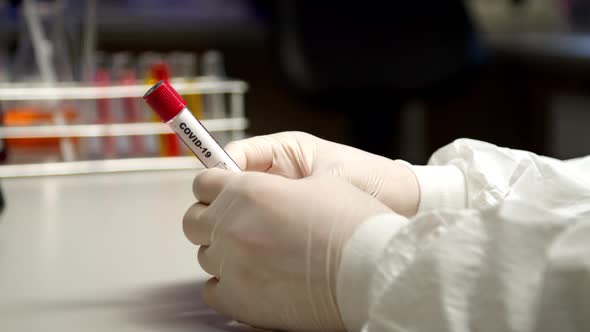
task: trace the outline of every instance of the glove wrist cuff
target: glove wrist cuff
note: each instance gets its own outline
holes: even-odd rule
[[[466,185],[463,172],[457,167],[452,165],[446,165],[444,166],[412,166],[418,182],[420,190],[420,200],[418,208],[419,213],[442,209],[463,209],[467,207],[466,198]]]

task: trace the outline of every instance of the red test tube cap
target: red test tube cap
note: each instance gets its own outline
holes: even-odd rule
[[[168,122],[182,111],[185,107],[187,103],[177,92],[168,81],[162,80],[157,83],[147,91],[143,98],[155,112],[159,115],[163,122]]]

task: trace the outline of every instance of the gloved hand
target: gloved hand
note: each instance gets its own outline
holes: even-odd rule
[[[257,327],[293,331],[344,331],[335,296],[336,278],[343,246],[360,224],[372,216],[393,212],[383,204],[342,179],[327,175],[319,175],[297,180],[256,172],[239,173],[218,169],[210,169],[202,172],[195,179],[193,188],[198,202],[186,212],[183,222],[184,231],[190,241],[201,246],[198,255],[199,262],[205,271],[215,276],[206,283],[203,292],[204,301],[213,308],[235,319]]]
[[[285,132],[266,136],[260,136],[230,143],[225,149],[242,170],[266,172],[276,174],[295,179],[316,175],[329,174],[343,178],[365,192],[378,199],[397,213],[408,217],[416,214],[420,198],[419,185],[413,172],[408,166],[401,162],[392,160],[351,147],[327,141],[306,133],[298,132]]]

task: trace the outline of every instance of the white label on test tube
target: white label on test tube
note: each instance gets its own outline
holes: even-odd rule
[[[186,107],[186,102],[167,81],[161,81],[156,84],[144,95],[144,99],[150,106],[160,117],[181,139],[197,157],[205,167],[210,168],[216,167],[236,171],[241,171],[238,166],[215,140],[205,128],[193,115]]]
[[[239,171],[241,170],[198,120],[193,116],[192,112],[185,107],[176,117],[167,122],[170,127],[181,139],[197,157],[206,168],[211,168],[215,167],[222,168],[234,171]]]

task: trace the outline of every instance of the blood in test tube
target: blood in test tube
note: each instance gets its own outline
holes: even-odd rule
[[[113,123],[112,106],[111,100],[106,98],[98,98],[96,102],[97,123],[102,124],[109,124]],[[114,137],[107,137],[102,137],[102,151],[103,157],[111,158],[115,156],[115,142]],[[111,81],[110,73],[104,69],[98,69],[95,73],[95,85],[99,87],[106,87],[110,85]]]
[[[130,123],[136,123],[141,122],[141,113],[140,106],[136,98],[123,98],[122,103],[124,114],[123,113],[125,122]],[[144,150],[144,142],[141,136],[131,136],[131,147],[130,151],[132,155],[141,155]],[[131,70],[123,70],[121,73],[121,78],[120,83],[123,85],[134,85],[137,83],[136,76],[135,72]]]

